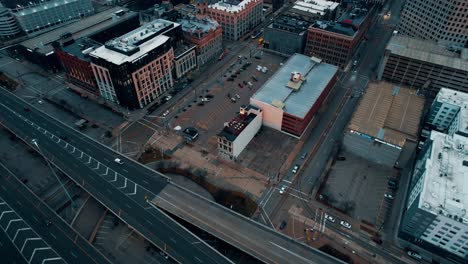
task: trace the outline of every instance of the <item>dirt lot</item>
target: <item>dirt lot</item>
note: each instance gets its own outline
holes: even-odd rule
[[[343,157],[347,160],[341,161],[337,160],[331,169],[329,177],[322,194],[328,198],[328,202],[335,207],[340,209],[356,219],[361,219],[371,223],[375,223],[377,215],[377,211],[384,197],[388,177],[392,175],[392,168],[383,166],[373,163],[347,152],[342,151],[337,157]]]

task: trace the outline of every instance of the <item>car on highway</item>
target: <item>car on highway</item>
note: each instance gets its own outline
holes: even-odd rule
[[[325,214],[325,218],[329,221],[333,223],[335,222],[335,218],[327,214]]]
[[[162,117],[167,117],[169,114],[169,110],[166,110],[162,115]]]
[[[306,152],[301,155],[301,159],[305,159],[307,155],[307,152]]]
[[[292,172],[294,174],[296,174],[299,168],[299,165],[297,164],[293,167]]]
[[[418,253],[414,251],[410,250],[407,251],[408,256],[412,257],[413,258],[418,260],[422,260],[422,256]]]
[[[40,104],[43,104],[43,101],[41,100],[36,101]]]
[[[286,221],[282,221],[279,227],[280,230],[282,230],[286,227],[287,223]]]
[[[286,190],[286,186],[282,186],[279,191],[280,194],[284,194]]]
[[[46,220],[45,223],[47,227],[51,226],[52,224],[53,223],[49,220]]]
[[[344,227],[350,229],[351,229],[351,224],[349,224],[349,223],[345,221],[341,221],[340,224]]]
[[[389,199],[392,200],[394,199],[394,196],[390,194],[386,193],[385,192],[384,197]]]
[[[125,163],[119,158],[115,158],[114,161],[115,162],[118,164],[122,165],[123,164]]]
[[[30,108],[26,107],[24,107],[24,111],[29,112],[30,110]]]

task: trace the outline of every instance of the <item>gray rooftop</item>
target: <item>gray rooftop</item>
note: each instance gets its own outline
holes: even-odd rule
[[[330,21],[318,21],[312,26],[315,28],[320,28],[320,29],[352,37],[358,32],[361,25],[366,19],[369,13],[368,9],[364,7],[360,8],[361,7],[357,7],[350,10],[343,14],[338,18],[336,22]]]
[[[56,29],[40,35],[29,39],[19,44],[28,49],[34,50],[37,52],[45,54],[53,50],[51,44],[55,41],[59,40],[62,35],[66,33],[71,33],[74,39],[77,39],[91,34],[109,27],[110,26],[121,21],[137,15],[137,13],[122,7],[115,7],[82,19],[78,21]],[[125,14],[116,19],[112,19],[114,13],[121,10],[125,10]]]
[[[277,100],[285,104],[283,110],[287,113],[303,119],[307,113],[314,104],[322,92],[338,71],[338,67],[333,65],[314,61],[310,57],[296,53],[288,59],[288,60],[251,98],[258,100],[271,105],[273,101]],[[306,79],[302,84],[299,90],[295,91],[287,86],[293,72],[299,72]]]
[[[446,47],[437,45],[437,43],[426,40],[422,40],[406,36],[397,35],[392,37],[386,48],[388,50],[393,54],[421,61],[461,70],[464,71],[468,71],[468,60],[462,58],[459,54],[448,51]]]
[[[194,16],[190,16],[179,21],[178,23],[180,23],[184,32],[188,32],[191,33],[196,32],[200,32],[205,33],[210,31],[211,30],[216,30],[219,26],[218,22],[206,16],[202,18],[198,18]]]

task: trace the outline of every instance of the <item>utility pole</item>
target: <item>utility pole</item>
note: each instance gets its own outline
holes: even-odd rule
[[[39,147],[37,139],[32,139],[31,142],[34,146],[35,145],[39,153],[45,160],[49,168],[52,172],[55,177],[63,189],[65,193],[70,201],[72,206],[72,208],[77,208],[77,206],[75,203],[67,190],[60,179],[55,172],[55,171],[51,165],[48,158],[45,155],[40,147]]]

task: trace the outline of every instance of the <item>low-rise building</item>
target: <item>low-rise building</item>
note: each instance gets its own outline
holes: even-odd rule
[[[179,24],[165,20],[158,19],[126,34],[107,42],[102,46],[89,53],[92,58],[92,68],[102,97],[109,101],[131,109],[142,108],[157,100],[161,100],[161,98],[167,91],[173,87],[173,81],[172,74],[174,59],[174,48],[178,47],[181,41],[182,31]]]
[[[429,97],[434,98],[441,88],[447,88],[468,93],[468,49],[465,48],[461,53],[451,52],[445,46],[440,46],[435,42],[427,40],[422,40],[406,36],[396,35],[391,38],[385,50],[384,56],[378,68],[378,79],[383,79],[395,83],[402,84],[418,90],[422,93]]]
[[[208,5],[206,12],[209,16],[215,20],[222,26],[223,38],[227,40],[238,40],[246,35],[263,21],[263,0],[224,0],[226,1],[221,1],[215,4]]]
[[[98,47],[103,45],[87,38],[82,38],[66,46],[60,48],[56,50],[57,55],[65,71],[65,76],[67,81],[73,84],[72,88],[77,90],[82,93],[81,89],[100,97],[100,94],[91,65],[91,58],[88,54]]]
[[[295,53],[303,53],[306,41],[307,31],[309,24],[308,22],[287,16],[280,16],[273,21],[264,31],[264,47],[268,49],[273,50],[282,54],[291,55]]]
[[[183,44],[176,48],[174,52],[174,74],[176,78],[180,78],[182,77],[192,70],[196,68],[197,68],[197,64],[196,47],[195,45],[189,45]]]
[[[34,0],[36,1],[31,1],[25,5],[18,5],[11,9],[11,10],[25,33],[30,34],[35,34],[71,21],[94,14],[94,8],[91,0],[56,0],[44,1]]]
[[[310,22],[314,22],[317,20],[328,20],[333,21],[336,17],[336,13],[339,7],[339,3],[333,1],[321,0],[299,0],[294,3],[293,6],[285,13],[293,17]]]
[[[206,15],[194,15],[190,14],[177,22],[181,24],[184,38],[188,42],[196,45],[197,57],[198,65],[201,66],[208,62],[216,60],[223,50],[222,43],[222,27],[214,20]]]
[[[441,260],[449,260],[454,263],[466,263],[468,259],[468,217],[466,213],[468,209],[468,137],[457,133],[449,135],[433,130],[425,144],[416,161],[408,190],[408,195],[401,224],[400,237],[432,253],[432,259],[444,264]],[[464,118],[463,123],[465,134],[468,123],[468,119]]]
[[[239,114],[229,122],[225,123],[224,127],[220,133],[218,133],[218,154],[225,159],[236,160],[237,158],[244,149],[261,128],[262,122],[263,110],[253,105],[248,105],[240,108]]]
[[[333,64],[344,68],[350,61],[354,53],[365,38],[365,34],[370,26],[371,22],[370,18],[373,13],[373,6],[366,4],[356,5],[349,11],[340,16],[337,21],[316,21],[309,29],[307,39],[305,54],[311,56],[315,56],[324,60],[324,62]]]
[[[327,63],[323,63],[320,59],[299,54],[294,54],[283,65],[250,99],[250,104],[258,107],[263,110],[263,124],[274,129],[278,130],[296,137],[300,137],[311,122],[335,83],[337,78],[338,67]]]
[[[401,152],[407,141],[411,141],[415,147],[416,145],[422,117],[425,100],[423,97],[417,95],[415,90],[385,82],[379,82],[375,83],[370,83],[347,127],[343,141],[344,148],[354,154],[376,163],[390,167],[394,166],[400,156]]]

